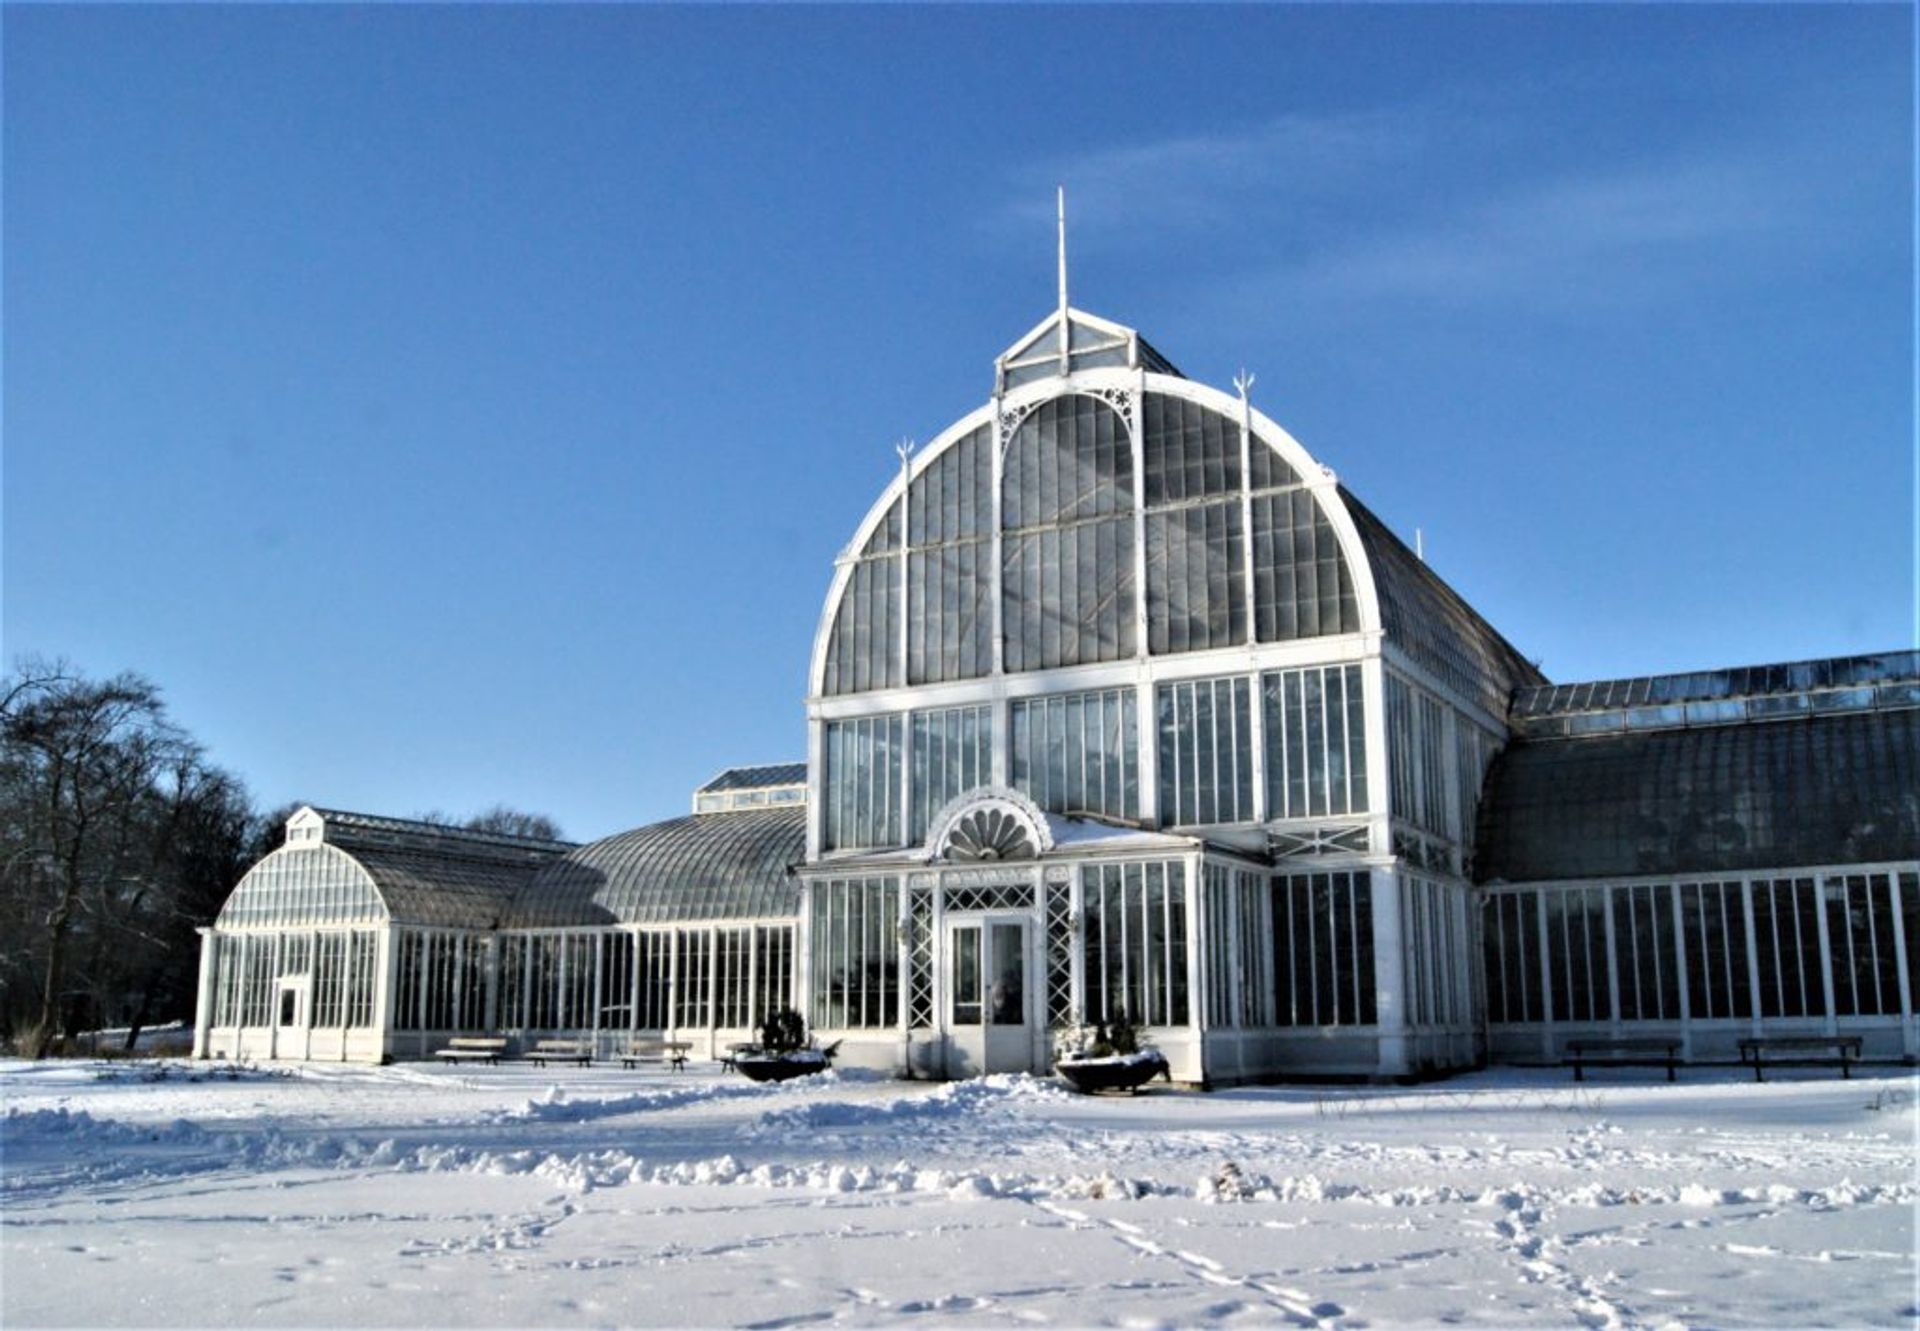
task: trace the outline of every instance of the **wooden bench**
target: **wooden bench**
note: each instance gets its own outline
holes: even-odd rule
[[[504,1038],[494,1037],[452,1037],[445,1047],[435,1051],[435,1057],[449,1062],[480,1061],[497,1065],[509,1042]]]
[[[1765,1056],[1770,1053],[1797,1054],[1802,1057],[1774,1060],[1775,1065],[1830,1066],[1837,1062],[1844,1078],[1850,1079],[1850,1063],[1860,1057],[1863,1038],[1855,1036],[1806,1035],[1744,1038],[1738,1042],[1741,1061],[1752,1065],[1757,1083],[1764,1080]],[[1813,1056],[1826,1051],[1826,1057]]]
[[[619,1056],[623,1068],[631,1069],[644,1062],[669,1064],[675,1071],[684,1071],[688,1054],[692,1047],[691,1042],[654,1039],[634,1039]]]
[[[1572,1063],[1575,1082],[1584,1081],[1585,1066],[1665,1066],[1669,1083],[1677,1080],[1677,1069],[1682,1042],[1679,1038],[1651,1037],[1584,1037],[1566,1041],[1566,1060]]]
[[[536,1042],[532,1048],[522,1055],[523,1061],[531,1062],[539,1066],[544,1066],[549,1062],[569,1062],[584,1066],[589,1065],[593,1059],[590,1041],[575,1039],[548,1039]]]
[[[726,1054],[719,1060],[722,1071],[733,1071],[736,1067],[736,1061],[740,1056],[762,1053],[761,1045],[755,1042],[738,1042],[728,1045]]]

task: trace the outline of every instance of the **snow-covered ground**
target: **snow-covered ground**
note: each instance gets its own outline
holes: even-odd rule
[[[1259,1089],[1087,1099],[1026,1076],[935,1086],[830,1075],[779,1085],[667,1070],[306,1066],[216,1075],[207,1064],[1,1062],[0,1326],[27,1327],[1066,1325],[1910,1326],[1915,1322],[1916,1084],[1912,1075],[1808,1073],[1757,1086],[1736,1072],[1607,1072],[1579,1087],[1562,1072],[1499,1071],[1415,1089]]]

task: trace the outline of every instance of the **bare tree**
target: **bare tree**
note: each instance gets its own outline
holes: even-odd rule
[[[414,813],[414,820],[432,825],[498,834],[554,840],[565,840],[559,826],[550,816],[515,809],[503,803],[496,804],[463,820],[438,809]]]
[[[178,989],[183,954],[192,952],[192,926],[209,918],[232,881],[251,811],[243,789],[232,777],[208,765],[199,746],[168,718],[158,688],[131,672],[105,680],[89,680],[65,663],[30,660],[21,664],[0,688],[0,797],[7,840],[0,844],[0,882],[10,942],[0,957],[1,1014],[13,1030],[30,1020],[32,1057],[45,1057],[62,1032],[109,1015],[145,1017],[171,975]]]
[[[504,804],[496,804],[464,820],[463,826],[470,830],[550,840],[564,840],[559,824],[549,816],[514,809]]]

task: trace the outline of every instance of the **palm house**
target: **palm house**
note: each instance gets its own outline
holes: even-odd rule
[[[1576,685],[1553,684],[1249,397],[1190,381],[1134,331],[1070,308],[1060,307],[994,362],[989,398],[907,458],[835,562],[808,669],[805,762],[729,769],[694,791],[691,814],[580,846],[303,808],[205,932],[196,1051],[204,1057],[422,1058],[458,1035],[589,1038],[609,1053],[635,1034],[676,1038],[716,1058],[774,1008],[796,1006],[843,1063],[932,1078],[1049,1069],[1066,1029],[1128,1019],[1166,1055],[1176,1080],[1203,1086],[1282,1076],[1402,1079],[1501,1061],[1554,1061],[1571,1038],[1662,1034],[1693,1060],[1732,1060],[1739,1039],[1764,1034],[1858,1034],[1869,1058],[1915,1058],[1920,957],[1920,654],[1907,653]]]

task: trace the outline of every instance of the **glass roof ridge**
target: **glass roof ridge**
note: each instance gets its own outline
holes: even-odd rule
[[[1920,705],[1920,650],[1896,651],[1603,680],[1525,687],[1515,691],[1510,716],[1516,721],[1540,721],[1603,713],[1627,713],[1699,703],[1742,704],[1757,700],[1822,699],[1818,710],[1851,710],[1855,707],[1836,695],[1866,694],[1856,705]]]
[[[768,788],[805,783],[807,779],[807,765],[805,761],[785,761],[787,762],[731,765],[720,770],[706,782],[696,788],[696,794],[764,787]]]
[[[479,830],[425,821],[309,806],[322,820],[326,828],[325,841],[346,848],[363,845],[437,853],[532,852],[562,854],[578,847],[578,842]]]

